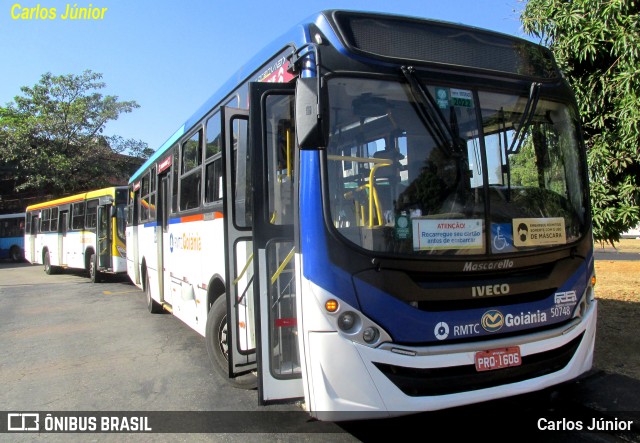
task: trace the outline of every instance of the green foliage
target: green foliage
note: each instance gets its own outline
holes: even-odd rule
[[[521,19],[525,32],[536,37],[553,51],[560,66],[575,91],[583,126],[588,154],[594,229],[594,235],[597,240],[610,242],[619,240],[621,233],[640,223],[639,203],[640,199],[640,2],[633,0],[529,0],[521,14]]]
[[[527,139],[522,145],[520,151],[517,155],[511,154],[509,158],[511,184],[512,186],[527,187],[538,187],[538,174],[535,165],[535,153],[531,139]]]
[[[117,96],[104,96],[98,91],[105,87],[101,74],[86,71],[80,75],[67,75],[55,76],[50,73],[45,73],[34,87],[21,87],[22,96],[17,96],[5,107],[0,107],[0,162],[11,166],[15,171],[16,191],[45,191],[50,194],[72,193],[126,181],[131,169],[130,159],[116,154],[149,155],[146,143],[134,140],[125,140],[118,136],[104,137],[103,132],[107,123],[118,118],[120,114],[130,112],[139,106],[133,101],[119,101]]]

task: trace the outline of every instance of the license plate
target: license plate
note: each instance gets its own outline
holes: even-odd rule
[[[521,365],[520,347],[516,346],[515,347],[503,348],[489,350],[477,352],[475,356],[475,367],[478,372],[501,369],[503,368],[517,366]]]

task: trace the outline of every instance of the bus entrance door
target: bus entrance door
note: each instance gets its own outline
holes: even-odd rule
[[[138,222],[139,224],[140,202],[140,194],[141,180],[140,180],[134,184],[130,192],[129,199],[132,200],[132,204],[133,216],[132,215],[133,224],[131,232],[132,237],[131,240],[132,248],[127,247],[128,263],[132,263],[134,268],[134,284],[141,284],[140,272],[139,247]],[[129,254],[133,255],[133,260],[129,261]],[[126,243],[129,244],[128,238]]]
[[[301,363],[299,338],[302,334],[296,304],[296,252],[294,238],[294,220],[296,204],[295,185],[297,172],[295,166],[294,101],[294,83],[250,83],[250,131],[251,137],[250,158],[253,234],[255,314],[259,381],[258,386],[260,404],[286,400],[296,400],[304,397],[303,381],[304,375]]]
[[[29,236],[29,256],[28,260],[32,263],[34,263],[36,259],[36,254],[35,241],[38,231],[38,227],[39,217],[34,214],[27,219],[31,222],[28,227],[30,235]]]
[[[97,271],[111,269],[111,247],[110,249],[111,241],[111,213],[110,211],[113,206],[109,202],[109,204],[99,206],[97,216],[97,226],[96,233],[97,241],[96,245],[97,249],[98,261]]]
[[[169,173],[170,169],[159,171],[158,180],[157,214],[158,224],[156,228],[157,248],[158,264],[157,262],[159,293],[161,302],[172,304],[173,300],[171,296],[171,281],[170,274],[165,271],[169,258],[171,255],[171,247],[170,236],[168,228],[170,199],[169,186],[170,178]],[[163,162],[167,169],[171,164],[171,157],[168,157],[168,162]]]
[[[67,252],[68,245],[66,245],[66,238],[68,229],[69,215],[69,210],[59,210],[58,231],[58,265],[62,266],[66,266],[67,262]]]
[[[229,374],[232,378],[256,370],[255,326],[252,320],[253,314],[253,267],[251,215],[249,211],[250,193],[247,171],[247,129],[248,113],[244,110],[222,107],[221,120],[223,124],[222,136],[224,140],[224,147],[222,157],[225,170],[224,193],[225,276],[226,287],[227,323],[226,340],[229,365]]]

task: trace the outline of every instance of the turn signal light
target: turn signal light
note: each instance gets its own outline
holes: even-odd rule
[[[591,278],[591,286],[595,286],[596,284],[596,277],[594,274]]]
[[[325,301],[325,309],[329,312],[336,312],[339,306],[338,302],[336,300],[332,299]]]

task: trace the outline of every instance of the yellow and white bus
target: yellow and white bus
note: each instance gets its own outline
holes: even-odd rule
[[[25,250],[27,260],[34,264],[44,264],[44,270],[48,275],[65,268],[85,269],[93,282],[99,282],[104,274],[126,273],[125,223],[126,187],[110,187],[66,197],[29,206],[26,211]]]

